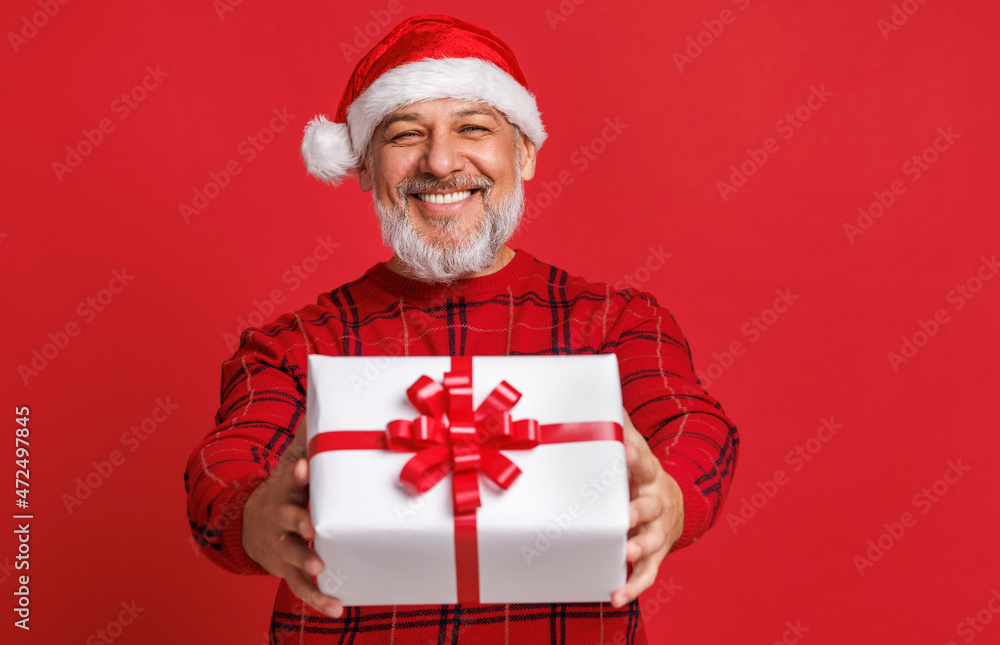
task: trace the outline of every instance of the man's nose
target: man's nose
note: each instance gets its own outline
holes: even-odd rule
[[[421,171],[443,178],[463,169],[464,161],[456,142],[447,134],[439,134],[435,133],[429,139],[426,145],[425,153],[421,160]]]

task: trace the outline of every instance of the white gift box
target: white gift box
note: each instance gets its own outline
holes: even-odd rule
[[[605,602],[626,580],[626,544],[629,527],[629,489],[623,442],[612,438],[541,445],[527,449],[499,450],[522,471],[506,491],[482,474],[478,475],[481,505],[475,512],[475,552],[478,557],[478,601],[482,603],[531,602]],[[315,549],[326,565],[317,582],[321,590],[350,606],[408,604],[451,604],[470,601],[458,593],[452,474],[419,495],[399,483],[402,468],[417,453],[365,448],[326,450],[310,457],[311,514],[316,531]],[[472,357],[472,405],[476,407],[504,380],[522,394],[509,413],[513,420],[534,419],[540,424],[609,422],[624,425],[617,357],[613,355]],[[317,434],[350,431],[384,431],[391,420],[412,420],[421,415],[407,399],[407,389],[424,375],[440,383],[453,366],[451,357],[338,357],[311,355],[309,359],[307,414],[308,440],[312,443]]]

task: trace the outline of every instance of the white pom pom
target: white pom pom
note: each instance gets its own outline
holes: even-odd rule
[[[332,123],[323,116],[319,115],[308,123],[305,129],[301,149],[301,154],[308,172],[315,177],[332,185],[336,186],[342,179],[355,170],[358,164],[355,156],[352,152],[350,138],[346,124]]]

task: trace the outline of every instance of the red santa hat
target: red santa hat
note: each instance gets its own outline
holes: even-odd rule
[[[402,107],[421,101],[445,98],[486,102],[501,112],[540,149],[546,137],[534,96],[528,91],[527,83],[511,49],[493,34],[472,24],[445,15],[418,15],[403,21],[359,61],[343,94],[333,123],[320,114],[306,125],[301,151],[308,173],[334,186],[357,169],[373,131],[385,116]]]

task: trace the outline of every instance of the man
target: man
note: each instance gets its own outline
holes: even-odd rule
[[[545,134],[535,102],[511,50],[488,31],[446,16],[418,16],[402,22],[358,64],[343,96],[334,124],[319,116],[307,126],[302,151],[309,172],[333,184],[356,172],[362,190],[371,191],[385,243],[395,254],[360,278],[320,297],[318,302],[245,334],[235,356],[223,366],[222,401],[215,430],[192,452],[185,477],[193,535],[216,563],[239,573],[271,573],[281,578],[271,625],[271,643],[440,643],[646,643],[637,596],[652,585],[665,554],[692,543],[715,522],[731,483],[739,442],[736,429],[695,378],[687,344],[671,316],[648,295],[585,282],[506,245],[520,219],[524,204],[523,181],[531,179]],[[626,557],[633,567],[626,584],[605,603],[448,606],[348,607],[318,591],[313,578],[325,566],[308,544],[315,534],[309,517],[304,419],[307,355],[479,355],[611,353],[618,355],[628,421],[625,430],[626,453],[632,487],[631,524]]]

